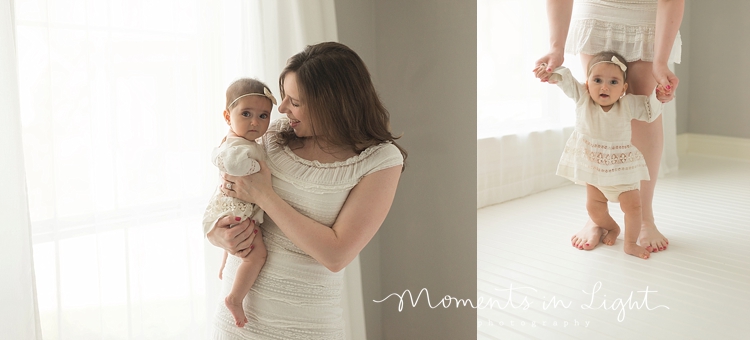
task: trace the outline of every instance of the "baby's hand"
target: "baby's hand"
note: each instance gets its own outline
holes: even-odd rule
[[[536,67],[533,71],[535,74],[535,76],[543,82],[547,82],[551,84],[555,84],[558,82],[557,81],[550,79],[553,73],[549,72],[547,72],[547,64],[543,63],[542,63]]]

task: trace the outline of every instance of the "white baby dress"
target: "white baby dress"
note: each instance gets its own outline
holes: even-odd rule
[[[575,129],[566,144],[557,169],[557,174],[580,184],[587,183],[597,186],[611,186],[636,183],[642,180],[649,180],[649,173],[643,156],[639,150],[631,144],[631,119],[652,122],[662,113],[662,103],[656,99],[655,93],[649,96],[627,94],[621,98],[606,112],[591,99],[584,84],[578,82],[567,68],[560,66],[549,80],[558,81],[557,85],[563,90],[565,94],[576,101],[576,120]]]
[[[261,145],[255,142],[239,137],[228,137],[221,145],[213,150],[211,157],[213,163],[221,171],[233,176],[243,176],[255,173],[261,169],[257,160],[265,160],[265,154]],[[239,216],[243,221],[248,218],[252,218],[259,224],[263,222],[263,211],[255,205],[224,195],[218,187],[214,193],[204,214],[203,221],[204,234],[208,232],[219,218],[226,216]]]

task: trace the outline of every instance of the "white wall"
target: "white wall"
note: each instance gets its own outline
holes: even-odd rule
[[[342,0],[336,1],[337,21],[339,40],[353,48],[363,57],[373,75],[382,100],[391,113],[393,131],[404,135],[399,141],[409,152],[406,170],[403,174],[394,204],[386,221],[376,237],[361,254],[368,339],[476,339],[476,310],[469,308],[430,309],[423,298],[415,309],[406,300],[403,312],[398,312],[396,299],[379,304],[370,301],[409,289],[416,295],[421,288],[427,288],[434,304],[446,295],[476,300],[476,8],[476,4],[449,0]]]

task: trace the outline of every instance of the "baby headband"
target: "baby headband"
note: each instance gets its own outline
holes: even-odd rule
[[[627,66],[619,60],[616,56],[612,56],[612,57],[610,61],[600,61],[595,63],[589,68],[588,73],[590,74],[592,68],[596,65],[602,63],[609,63],[617,65],[622,71],[626,76],[626,74]]]
[[[277,103],[277,101],[268,88],[264,87],[264,92],[263,94],[259,93],[250,93],[244,94],[238,97],[227,106],[228,109],[230,107],[241,98],[248,96],[260,96],[265,97],[271,100],[271,101],[275,106]]]

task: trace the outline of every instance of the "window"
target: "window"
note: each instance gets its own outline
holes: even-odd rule
[[[207,314],[201,215],[217,180],[216,168],[208,161],[212,146],[217,146],[226,130],[221,117],[225,87],[238,76],[255,76],[241,57],[243,33],[233,26],[244,21],[239,1],[217,4],[211,1],[96,1],[92,2],[15,0],[22,125],[41,331],[46,339],[203,339]]]
[[[532,74],[535,61],[547,53],[549,46],[549,38],[545,0],[478,0],[477,7],[477,87],[478,113],[477,138],[495,137],[517,133],[573,126],[575,118],[573,101],[565,96],[557,86],[541,83]],[[577,76],[582,75],[577,56],[566,55],[565,65]]]

